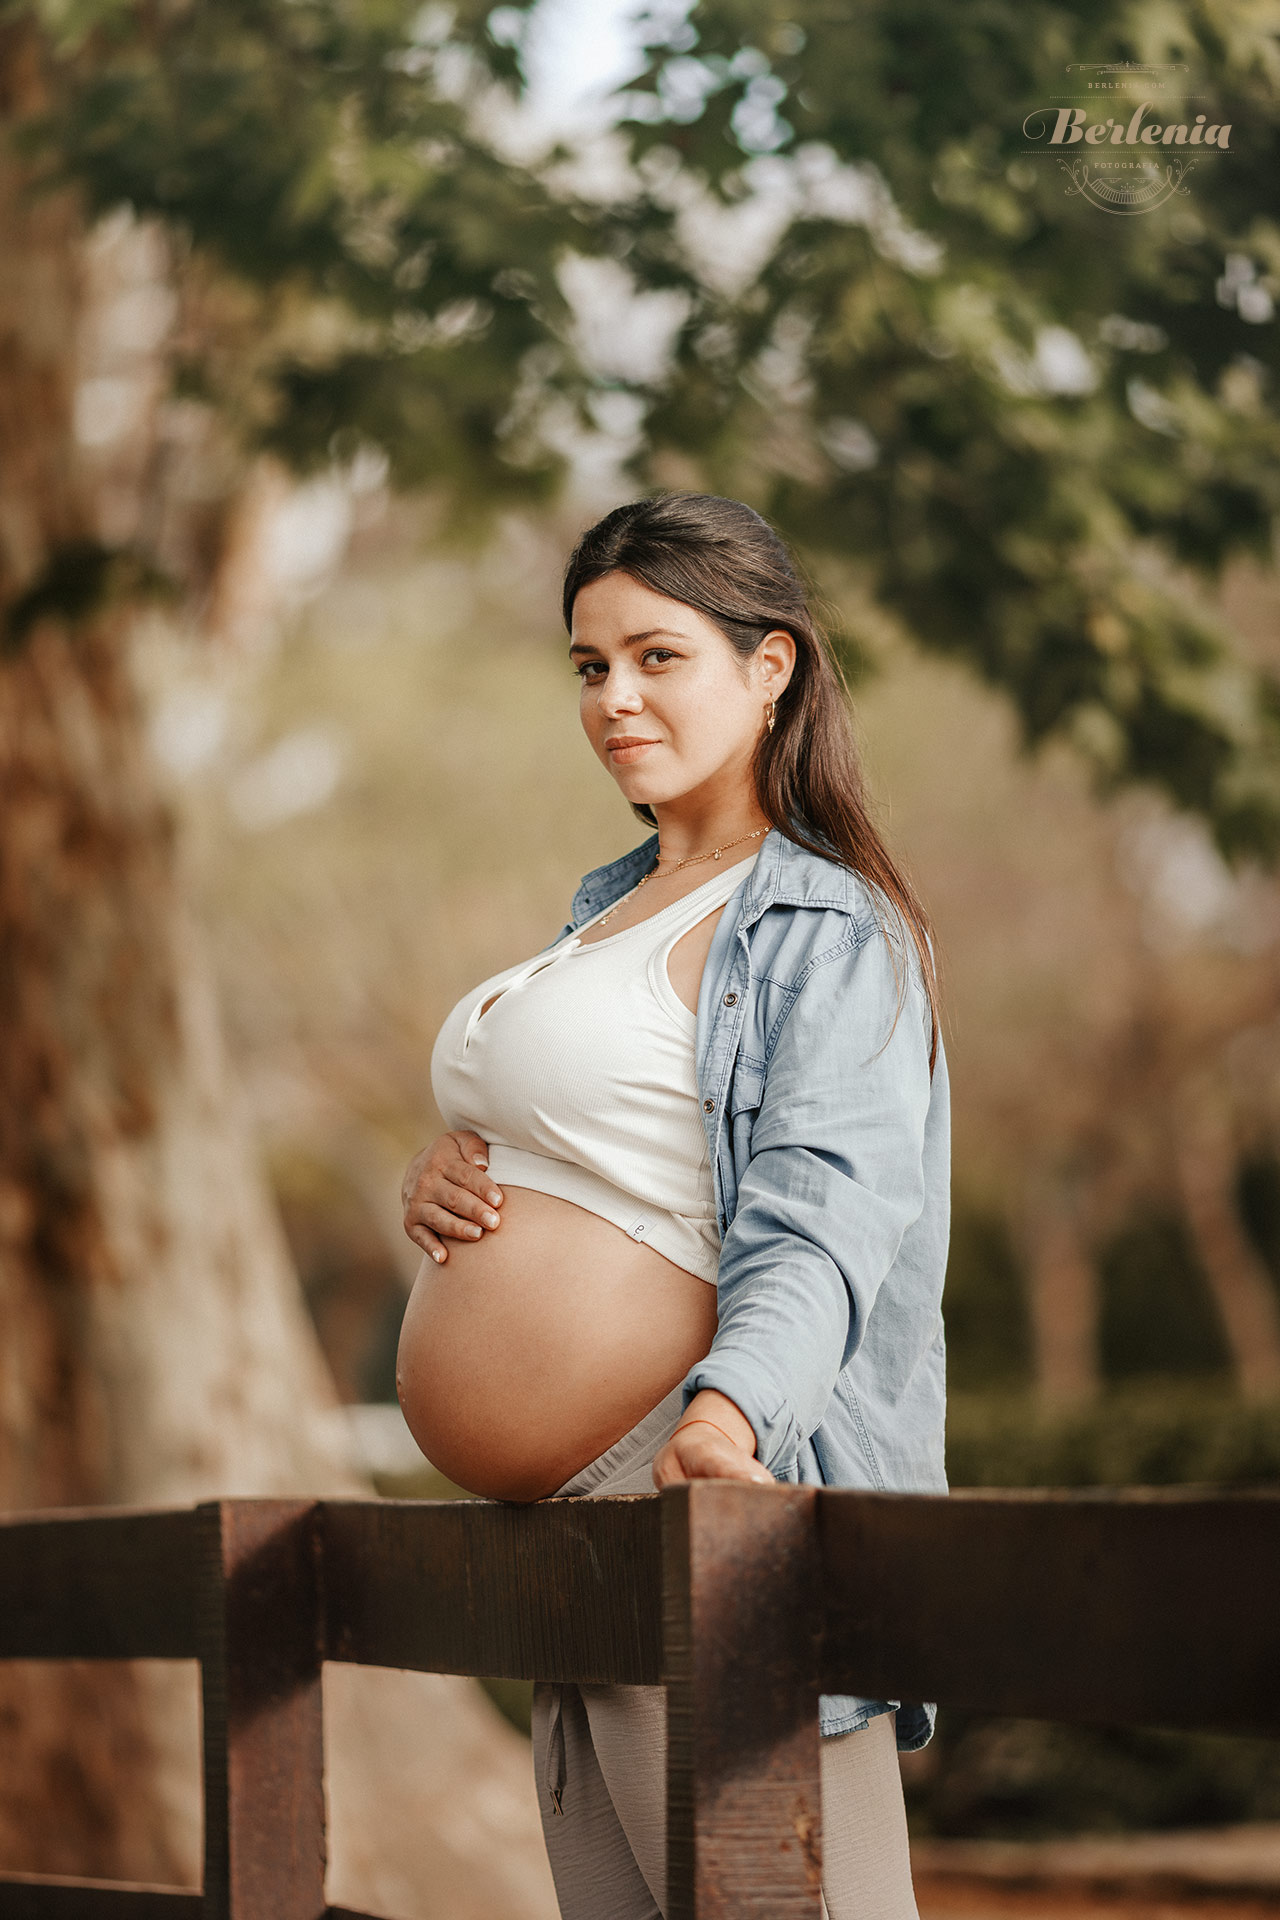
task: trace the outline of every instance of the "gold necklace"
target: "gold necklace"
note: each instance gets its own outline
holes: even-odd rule
[[[630,899],[649,879],[666,877],[684,867],[710,858],[718,861],[722,853],[749,839],[758,838],[770,829],[766,827],[744,835],[736,840],[702,855],[689,857],[664,871],[653,870],[641,877],[636,886],[610,908],[595,925],[600,926],[605,924],[626,900]]]

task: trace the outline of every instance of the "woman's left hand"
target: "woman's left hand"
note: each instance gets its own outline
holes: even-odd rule
[[[732,1401],[708,1391],[694,1396],[679,1426],[653,1460],[653,1482],[658,1489],[698,1478],[726,1478],[771,1486],[775,1484],[774,1476],[754,1457],[755,1437],[750,1425]]]

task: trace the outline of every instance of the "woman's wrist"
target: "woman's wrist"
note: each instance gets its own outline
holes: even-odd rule
[[[690,1402],[676,1430],[677,1434],[686,1426],[701,1423],[709,1424],[719,1430],[729,1442],[747,1454],[754,1456],[756,1451],[756,1436],[750,1423],[731,1399],[715,1390],[705,1389],[697,1393]]]
[[[739,1451],[739,1443],[722,1427],[705,1417],[698,1417],[682,1422],[677,1431],[683,1432],[692,1427],[703,1426],[710,1428],[719,1433],[732,1445]]]

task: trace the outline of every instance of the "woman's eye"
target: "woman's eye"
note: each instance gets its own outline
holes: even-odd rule
[[[578,678],[585,680],[598,669],[604,666],[604,662],[594,661],[585,661],[574,669]],[[641,657],[645,661],[659,656],[662,663],[675,657],[674,650],[661,648],[651,648],[645,650]]]

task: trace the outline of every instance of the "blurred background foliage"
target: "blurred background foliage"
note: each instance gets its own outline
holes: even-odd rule
[[[632,9],[634,37],[651,58],[622,96],[611,169],[557,141],[513,157],[522,53],[538,9],[316,1],[141,9],[125,0],[6,0],[18,55],[31,69],[18,133],[46,183],[76,182],[92,214],[126,204],[188,251],[194,315],[168,356],[175,391],[215,407],[243,446],[273,450],[301,471],[375,447],[400,485],[442,484],[456,509],[545,491],[563,467],[566,424],[626,433],[634,475],[694,482],[750,498],[816,555],[835,554],[918,641],[959,657],[1012,696],[1029,741],[1065,730],[1104,782],[1154,781],[1208,818],[1227,854],[1272,853],[1280,843],[1279,700],[1187,577],[1215,579],[1234,552],[1269,558],[1280,479],[1273,381],[1280,236],[1268,210],[1277,154],[1279,48],[1270,9],[1235,0],[988,7],[979,15],[871,0],[837,11],[820,0],[720,0]],[[1144,218],[1106,222],[1021,137],[1024,116],[1048,98],[1068,61],[1178,64],[1232,127],[1233,147],[1200,165],[1193,195]],[[666,316],[666,341],[599,327],[594,354],[570,310],[571,256],[579,288],[641,300]],[[1125,74],[1114,105],[1149,83]]]
[[[134,299],[135,323],[79,366],[79,447],[106,502],[91,532],[0,589],[15,650],[38,612],[80,618],[108,593],[138,597],[132,654],[157,760],[184,822],[183,861],[215,953],[231,1035],[305,1289],[343,1400],[391,1403],[396,1327],[418,1258],[398,1228],[399,1172],[435,1129],[428,1056],[442,1016],[472,982],[549,939],[580,873],[634,844],[635,822],[585,747],[556,611],[558,568],[579,528],[646,486],[705,486],[753,501],[793,538],[816,584],[847,674],[882,820],[938,921],[955,1110],[955,1215],[946,1304],[953,1387],[950,1464],[954,1484],[1280,1483],[1280,600],[1274,564],[1280,445],[1276,412],[1280,15],[1244,0],[1002,5],[751,0],[634,6],[621,94],[576,130],[521,105],[554,7],[220,0],[146,8],[128,0],[4,0],[4,117],[34,196],[80,195],[100,300]],[[916,1772],[916,1819],[940,1834],[1276,1816],[1280,1762],[1263,1745],[1046,1730],[951,1717]],[[1234,136],[1165,209],[1123,222],[1088,208],[1018,133],[1071,61],[1182,62]],[[444,1488],[388,1468],[384,1491]],[[128,408],[157,422],[142,458]]]

